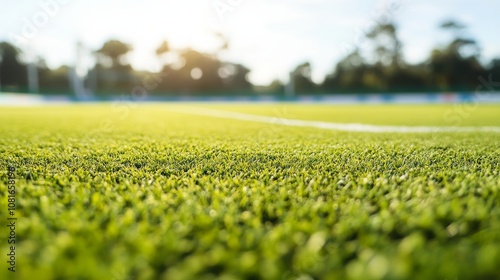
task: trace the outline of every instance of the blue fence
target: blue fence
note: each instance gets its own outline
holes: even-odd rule
[[[117,97],[110,97],[106,98],[98,97],[88,97],[83,99],[79,99],[67,96],[4,93],[0,93],[0,105],[25,105],[48,104],[81,103],[108,102],[210,102],[215,103],[219,102],[236,103],[271,103],[280,102],[313,103],[344,104],[422,104],[467,103],[500,103],[500,92],[486,92],[464,93],[443,93],[439,94],[433,93],[409,94],[364,94],[360,95],[346,94],[318,95],[304,95],[285,98],[286,97],[257,95],[251,96],[226,96],[222,97],[212,96],[186,96],[164,97],[144,97],[136,98],[130,95],[124,95]]]

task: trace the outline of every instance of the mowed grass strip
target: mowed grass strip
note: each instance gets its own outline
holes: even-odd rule
[[[7,166],[17,167],[17,279],[425,279],[495,279],[500,277],[500,140],[497,133],[380,134],[351,133],[290,127],[187,115],[169,111],[170,105],[146,105],[130,107],[104,104],[98,105],[0,109],[0,163],[2,178],[0,185],[0,220],[7,221]],[[297,110],[326,113],[327,106],[295,105]],[[0,279],[12,277],[4,263]],[[400,119],[415,122],[416,115],[402,115]],[[1,252],[7,252],[9,244],[5,240],[0,244]],[[246,105],[244,110],[257,112],[263,108]],[[478,125],[482,123],[479,117],[470,115]],[[333,112],[347,107],[331,106]],[[222,109],[239,109],[225,104]],[[370,122],[372,113],[366,115],[366,123]],[[429,107],[421,106],[422,115]],[[331,115],[326,121],[337,121]]]

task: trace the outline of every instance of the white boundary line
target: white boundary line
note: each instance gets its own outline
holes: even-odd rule
[[[493,132],[500,133],[500,127],[485,126],[475,127],[450,127],[414,126],[383,126],[354,123],[336,123],[317,121],[298,120],[248,114],[211,109],[199,107],[184,107],[183,109],[168,108],[169,111],[187,114],[214,117],[244,121],[265,123],[288,126],[301,127],[307,127],[330,130],[354,132],[379,133],[385,133],[389,132],[396,133],[433,133],[456,132]]]

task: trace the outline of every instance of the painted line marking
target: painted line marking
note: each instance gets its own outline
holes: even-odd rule
[[[306,127],[330,130],[353,132],[382,133],[392,132],[393,133],[433,133],[456,132],[493,132],[500,133],[500,127],[489,126],[475,127],[443,127],[421,126],[384,126],[355,123],[335,123],[319,121],[314,121],[291,119],[272,117],[233,112],[199,107],[186,107],[176,109],[170,108],[167,110],[174,112],[186,114],[205,116],[243,121],[256,122],[297,127]]]

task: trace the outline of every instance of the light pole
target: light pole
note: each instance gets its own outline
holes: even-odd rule
[[[289,81],[287,85],[285,85],[285,95],[287,98],[291,98],[294,97],[295,93],[295,78],[296,72],[295,70],[289,73]]]
[[[24,56],[25,59],[27,64],[27,73],[28,87],[29,93],[38,93],[39,88],[38,69],[36,61],[36,57],[33,51],[32,52],[32,48],[28,48]]]
[[[2,66],[3,54],[3,50],[4,49],[0,48],[0,93],[2,92],[2,85],[1,81],[2,71],[1,72],[2,67],[1,66]]]

